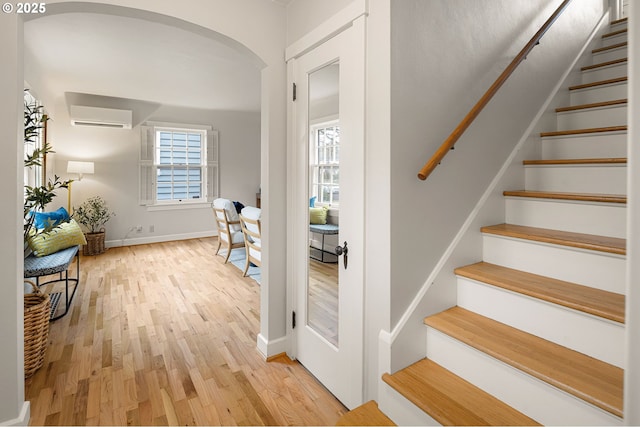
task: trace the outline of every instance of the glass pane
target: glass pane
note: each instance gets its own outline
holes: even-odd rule
[[[200,198],[201,196],[201,186],[198,184],[191,184],[188,186],[189,198],[193,199],[194,198]]]
[[[188,154],[188,164],[201,164],[201,152],[199,151],[189,151]]]
[[[163,165],[167,165],[171,164],[172,159],[171,152],[170,150],[160,150],[159,160],[159,164]]]
[[[321,182],[324,183],[330,183],[331,181],[331,168],[327,167],[323,167],[322,170]]]
[[[182,165],[186,164],[187,160],[187,152],[182,150],[176,150],[174,149],[172,155],[173,153],[173,156],[172,163]]]
[[[324,129],[320,129],[317,131],[318,145],[320,146],[325,145],[325,133]]]
[[[173,191],[173,198],[176,199],[186,199],[188,196],[188,189],[187,185],[183,184],[174,184]]]
[[[160,200],[171,200],[172,197],[171,184],[158,183],[157,188],[157,199]]]
[[[157,173],[157,180],[160,184],[161,183],[171,182],[172,177],[172,173],[170,169],[164,169],[158,168]]]
[[[174,182],[186,182],[187,180],[187,170],[185,169],[174,169],[173,174],[173,178]]]
[[[190,182],[191,181],[200,181],[201,179],[201,169],[199,168],[191,168],[188,173]]]
[[[307,303],[306,324],[333,346],[339,347],[339,272],[335,248],[338,244],[338,234],[326,234],[309,232],[309,252],[308,275],[306,299]],[[332,124],[317,130],[309,128],[309,134],[317,137],[309,143],[317,145],[310,148],[310,163],[309,185],[312,195],[317,195],[317,204],[332,204],[332,196],[338,199],[338,189],[337,184],[339,176],[339,152],[335,144],[339,143],[339,128]],[[339,116],[338,102],[339,64],[333,63],[313,72],[309,76],[309,117]],[[316,105],[323,110],[314,111]],[[318,166],[329,164],[336,166]],[[322,103],[314,102],[323,99]],[[325,102],[328,98],[332,101]]]
[[[325,149],[323,147],[319,146],[318,149],[318,156],[317,163],[321,164],[325,163],[326,159],[325,153]]]
[[[170,147],[171,145],[171,133],[167,132],[160,132],[160,147]]]
[[[186,147],[187,135],[184,133],[173,133],[173,146],[176,147],[182,148]]]
[[[188,137],[188,144],[189,148],[200,148],[201,146],[201,135],[199,134],[189,134]]]

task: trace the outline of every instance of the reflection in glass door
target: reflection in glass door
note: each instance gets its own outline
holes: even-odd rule
[[[307,300],[307,325],[333,346],[339,347],[339,287],[338,260],[334,250],[338,243],[339,221],[340,132],[339,119],[339,63],[336,62],[325,66],[309,74],[309,151],[309,180],[308,184],[310,205],[310,231]]]

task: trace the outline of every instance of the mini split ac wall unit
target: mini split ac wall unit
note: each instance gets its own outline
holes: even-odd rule
[[[88,126],[108,128],[128,129],[132,129],[132,110],[127,110],[113,109],[74,105],[70,105],[71,124],[74,126]]]

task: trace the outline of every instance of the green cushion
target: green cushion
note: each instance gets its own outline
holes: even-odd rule
[[[35,256],[45,256],[73,246],[82,245],[87,244],[84,234],[75,220],[71,219],[69,222],[61,224],[57,227],[48,232],[38,234],[29,238],[29,245]]]
[[[312,207],[314,208],[309,208],[310,224],[326,224],[327,214],[327,210],[329,210],[325,207]]]

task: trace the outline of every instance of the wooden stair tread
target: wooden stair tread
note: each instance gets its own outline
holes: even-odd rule
[[[622,30],[613,31],[609,33],[604,34],[602,37],[603,39],[627,33],[627,29],[620,29]]]
[[[611,26],[625,22],[629,21],[628,20],[628,17],[623,17],[625,18],[622,18],[615,20],[610,23]]]
[[[455,274],[461,276],[542,300],[620,323],[625,323],[625,296],[619,294],[534,274],[484,262],[478,263],[455,269]]]
[[[571,86],[570,85],[569,90],[577,90],[590,88],[607,85],[627,82],[628,77],[619,77],[616,78],[604,80],[583,84]]]
[[[591,165],[620,164],[627,164],[627,158],[590,158],[588,159],[547,159],[527,160],[523,161],[524,165]]]
[[[391,375],[387,374],[382,375],[384,381],[442,425],[541,425],[535,421],[434,362],[428,359],[423,359]]]
[[[606,51],[628,46],[628,42],[621,42],[623,43],[619,43],[608,46],[597,48],[592,50],[593,55],[594,54],[604,52]]]
[[[619,59],[613,60],[600,63],[582,67],[581,70],[583,71],[587,71],[605,67],[615,65],[617,65],[628,62],[628,58],[621,58]]]
[[[424,323],[474,348],[596,406],[617,416],[622,418],[623,396],[623,373],[622,369],[503,324],[459,307],[455,307],[426,318]]]
[[[626,255],[626,239],[610,237],[548,229],[508,224],[499,224],[497,225],[481,227],[481,232],[491,234],[552,244],[583,249],[591,250],[622,255]]]
[[[376,402],[372,400],[363,404],[341,416],[335,426],[395,426],[397,425],[381,411],[380,411]]]
[[[626,99],[620,99],[616,100],[608,101],[573,106],[557,108],[556,111],[557,113],[564,112],[573,111],[594,108],[604,107],[620,105],[626,105],[629,101]]]
[[[626,204],[628,198],[624,195],[612,194],[586,193],[551,192],[543,191],[521,190],[511,190],[502,192],[504,196],[546,199],[580,201],[597,202],[609,203]]]
[[[614,132],[627,131],[627,126],[626,125],[622,126],[615,126],[595,128],[578,129],[557,131],[548,132],[544,132],[540,133],[541,138],[542,137],[567,136],[574,135],[593,134],[609,132]]]

